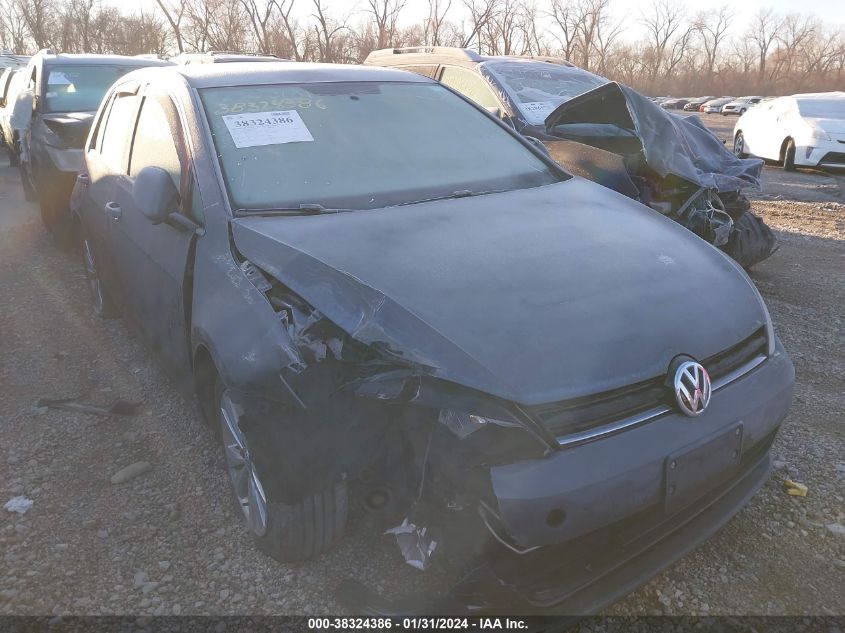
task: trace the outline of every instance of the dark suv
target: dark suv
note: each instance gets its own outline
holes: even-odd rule
[[[49,50],[44,50],[32,57],[24,71],[26,84],[20,94],[26,99],[31,98],[31,105],[21,104],[17,107],[30,107],[32,114],[29,124],[20,136],[20,168],[22,182],[27,200],[39,203],[44,225],[51,230],[67,216],[67,206],[76,175],[82,163],[82,149],[94,115],[106,91],[121,76],[140,67],[171,64],[170,62],[148,57],[130,57],[111,55],[56,54]]]

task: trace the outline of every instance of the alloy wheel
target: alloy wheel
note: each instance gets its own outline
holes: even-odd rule
[[[242,410],[240,406],[233,402],[228,391],[224,391],[221,397],[219,414],[221,437],[227,470],[232,487],[246,523],[253,534],[259,537],[264,535],[267,529],[267,515],[268,511],[266,495],[249,452],[246,438],[239,426]]]

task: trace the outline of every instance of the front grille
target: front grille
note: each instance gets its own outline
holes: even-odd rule
[[[832,164],[840,164],[845,165],[845,152],[827,152],[823,157],[819,163]]]
[[[666,377],[662,375],[636,384],[580,398],[528,407],[528,412],[541,421],[553,436],[575,434],[631,417],[657,408],[673,406],[674,398]],[[767,336],[765,328],[760,328],[741,342],[703,361],[713,384],[766,352]]]

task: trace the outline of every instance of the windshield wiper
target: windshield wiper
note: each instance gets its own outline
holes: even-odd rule
[[[316,203],[304,203],[294,207],[249,208],[239,208],[234,212],[238,215],[286,215],[293,216],[330,214],[354,211],[351,209],[327,208],[320,204]]]
[[[458,190],[446,195],[423,199],[410,202],[401,203],[394,206],[404,206],[443,200],[465,198],[497,193],[501,193],[508,190],[488,190],[475,192],[468,190]]]

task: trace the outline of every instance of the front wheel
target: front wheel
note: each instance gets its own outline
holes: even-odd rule
[[[791,139],[789,139],[786,146],[784,153],[783,166],[784,170],[789,171],[795,171],[796,168],[795,163],[795,159],[796,149],[794,141]]]
[[[749,155],[745,151],[744,137],[742,132],[738,132],[734,140],[734,146],[733,150],[735,155],[740,158],[745,158]]]
[[[313,558],[327,549],[341,536],[346,524],[348,509],[347,485],[345,481],[336,482],[320,492],[308,495],[293,503],[279,503],[268,496],[262,478],[250,453],[248,438],[239,425],[243,412],[218,377],[215,387],[215,399],[222,448],[235,503],[251,535],[261,551],[281,562],[301,561]]]

